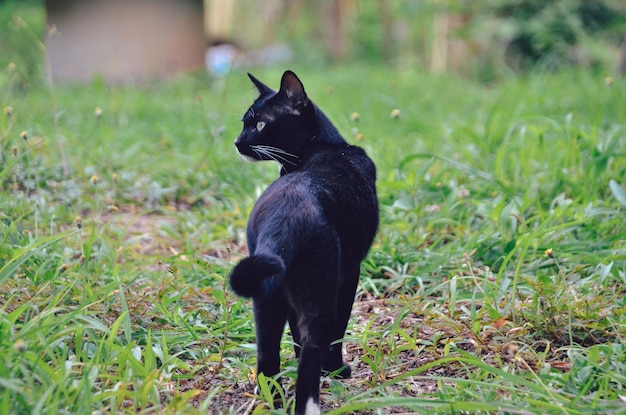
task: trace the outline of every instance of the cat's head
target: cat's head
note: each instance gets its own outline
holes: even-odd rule
[[[279,91],[275,91],[250,74],[247,74],[258,90],[260,95],[243,116],[243,130],[234,142],[238,152],[248,161],[275,160],[285,167],[296,164],[302,148],[306,143],[312,140],[316,132],[315,110],[313,104],[308,98],[302,83],[292,71],[286,71],[282,77]]]

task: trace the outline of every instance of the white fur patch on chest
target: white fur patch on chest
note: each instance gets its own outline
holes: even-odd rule
[[[307,402],[305,410],[305,415],[320,415],[321,413],[319,405],[315,403],[312,397],[307,401]]]

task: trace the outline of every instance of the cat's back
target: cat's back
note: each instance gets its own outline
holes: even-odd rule
[[[357,202],[367,205],[377,205],[375,188],[376,174],[375,165],[362,148],[355,146],[343,145],[317,151],[304,162],[299,170],[282,175],[267,189],[265,197],[275,198],[279,195],[286,197],[311,198],[318,201],[320,208],[331,209],[339,209],[338,204],[353,204]],[[330,207],[325,205],[330,203]]]
[[[379,219],[378,201],[375,187],[376,175],[375,165],[362,148],[355,146],[345,145],[345,146],[317,153],[303,168],[302,175],[310,178],[312,184],[311,191],[315,194],[326,221],[335,229],[339,237],[343,253],[347,257],[359,262],[367,253],[377,231]]]
[[[301,172],[305,176],[309,176],[316,185],[320,186],[323,190],[319,195],[322,199],[328,197],[337,202],[352,205],[357,202],[362,205],[377,205],[375,188],[376,174],[375,165],[362,148],[355,146],[345,145],[318,152],[305,163]]]
[[[347,145],[333,146],[322,151],[317,152],[305,162],[302,168],[304,172],[308,171],[321,178],[325,176],[329,176],[334,181],[338,179],[339,183],[348,182],[370,186],[375,190],[376,170],[374,164],[362,147]]]
[[[349,246],[359,252],[359,256],[365,255],[378,228],[378,204],[375,186],[376,174],[375,166],[364,150],[355,146],[344,145],[317,151],[297,170],[283,175],[270,185],[263,195],[259,198],[251,215],[252,232],[256,233],[256,226],[280,226],[288,216],[290,221],[298,217],[298,222],[317,223],[324,226],[329,226],[337,232],[343,245]]]
[[[376,195],[376,166],[361,147],[347,145],[326,150],[319,150],[305,162],[298,170],[282,175],[271,184],[257,202],[255,210],[276,210],[282,207],[287,209],[291,212],[298,210],[313,214],[317,213],[329,216],[335,216],[342,211],[352,212],[355,205],[359,205],[362,210],[373,210],[377,213],[378,205]]]

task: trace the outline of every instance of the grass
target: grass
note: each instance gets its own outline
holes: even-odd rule
[[[316,69],[294,66],[311,96],[350,142],[364,146],[378,165],[381,229],[363,270],[346,350],[356,377],[347,382],[324,378],[322,394],[325,409],[331,414],[412,412],[419,413],[621,413],[626,395],[626,220],[626,114],[624,81],[582,72],[536,73],[487,86],[467,80],[371,66]],[[183,76],[163,84],[143,87],[57,86],[53,92],[43,84],[25,85],[18,69],[2,68],[0,95],[0,279],[0,413],[242,413],[277,413],[268,386],[274,379],[256,378],[253,324],[249,302],[234,297],[225,283],[229,268],[245,253],[244,230],[247,216],[258,195],[278,174],[274,164],[244,164],[231,144],[240,129],[240,117],[255,96],[244,73],[236,70],[223,80],[210,81],[202,74]],[[292,406],[296,364],[285,336],[285,352],[283,409]],[[270,85],[277,85],[282,67],[254,71]],[[59,139],[67,154],[67,175],[59,152]]]

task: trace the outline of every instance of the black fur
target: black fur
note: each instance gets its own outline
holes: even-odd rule
[[[344,335],[351,311],[360,271],[360,264],[370,248],[378,226],[378,205],[375,187],[376,172],[374,165],[363,149],[347,144],[329,120],[308,97],[301,82],[293,72],[287,70],[282,77],[280,89],[276,92],[249,74],[260,95],[243,117],[243,130],[235,142],[238,152],[250,160],[274,160],[282,164],[281,177],[271,184],[258,200],[250,216],[247,231],[249,257],[242,260],[234,269],[230,277],[231,287],[239,296],[252,297],[257,336],[258,372],[271,377],[280,371],[279,346],[285,323],[289,322],[299,363],[296,387],[296,414],[303,414],[310,399],[319,407],[319,380],[321,371],[338,372],[338,376],[348,378],[352,371],[343,361],[340,340]]]

